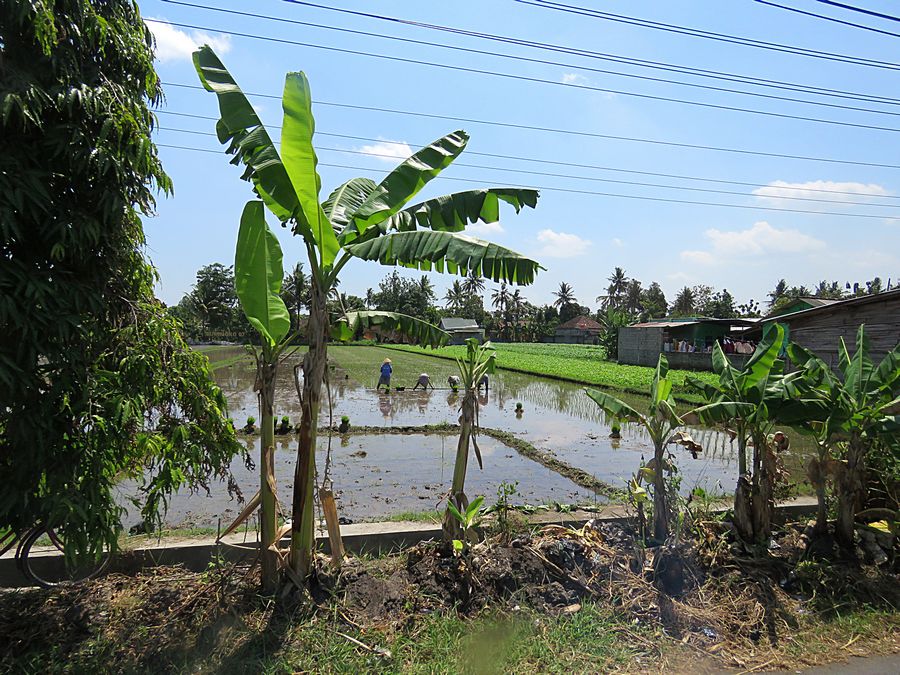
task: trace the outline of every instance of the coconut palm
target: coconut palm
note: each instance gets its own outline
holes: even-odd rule
[[[444,297],[446,302],[445,306],[449,311],[456,312],[465,305],[467,294],[463,286],[463,283],[458,280],[454,280],[452,284],[448,289]]]
[[[551,294],[556,298],[552,304],[561,311],[563,307],[576,303],[577,301],[574,295],[574,290],[572,286],[565,282],[561,282],[558,289]]]
[[[331,317],[325,303],[344,266],[354,258],[427,271],[436,270],[520,284],[531,283],[540,266],[534,261],[510,250],[460,233],[471,222],[497,222],[501,200],[518,210],[536,205],[538,194],[533,190],[506,188],[477,189],[430,199],[411,206],[406,205],[432,179],[455,160],[466,147],[468,134],[455,130],[412,155],[377,184],[369,178],[354,178],[340,185],[320,203],[321,184],[313,142],[314,122],[309,82],[302,72],[287,73],[282,102],[284,112],[280,150],[276,147],[248,99],[211,48],[205,46],[194,52],[194,63],[203,87],[217,95],[220,113],[216,133],[235,163],[244,165],[243,179],[250,181],[258,199],[250,201],[244,211],[249,246],[274,239],[265,222],[264,206],[299,238],[308,259],[310,282],[308,349],[301,362],[304,373],[293,498],[288,574],[295,583],[302,583],[309,573],[314,547],[314,489],[316,433],[329,336],[347,340],[370,325],[402,332],[425,344],[436,345],[446,342],[446,334],[427,322],[393,312],[359,311]],[[286,324],[273,324],[269,318],[280,316],[284,306],[277,294],[282,276],[279,270],[277,283],[255,285],[258,300],[247,314],[269,344],[280,345],[287,332]],[[268,536],[261,543],[267,552],[278,544]],[[274,267],[274,261],[259,256],[263,266]],[[274,474],[260,479],[274,488]],[[263,514],[265,521],[274,517],[274,509]]]
[[[485,280],[474,271],[470,271],[466,276],[462,284],[467,295],[480,295],[485,290]]]
[[[610,283],[607,289],[607,296],[602,296],[604,299],[604,308],[620,309],[623,306],[629,282],[629,280],[625,273],[624,269],[620,267],[615,267],[613,272],[608,279]]]

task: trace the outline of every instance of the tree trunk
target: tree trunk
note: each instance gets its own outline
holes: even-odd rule
[[[308,327],[309,348],[303,362],[304,379],[300,426],[298,436],[298,448],[294,479],[292,510],[292,527],[290,563],[294,572],[301,578],[308,576],[314,554],[315,538],[314,526],[315,462],[316,439],[321,391],[327,360],[326,336],[328,329],[328,321],[325,306],[325,295],[315,279],[311,282],[310,295],[310,313]]]
[[[474,427],[476,399],[474,388],[466,388],[461,407],[460,426],[461,426],[456,455],[453,478],[449,500],[461,513],[465,513],[468,506],[468,500],[464,492],[464,488],[469,452],[470,439]],[[463,531],[461,525],[448,509],[445,513],[443,521],[443,535],[445,540],[462,539]]]
[[[838,489],[838,513],[836,527],[836,537],[841,546],[848,549],[854,546],[855,514],[865,506],[865,447],[863,441],[857,434],[853,434],[848,445],[846,461],[846,465],[835,482]]]
[[[772,515],[774,510],[776,482],[778,475],[778,458],[775,450],[768,442],[765,436],[761,435],[757,445],[755,442],[755,453],[759,458],[759,476],[756,482],[757,490],[754,496],[755,529],[756,543],[765,544],[771,539],[772,526]]]
[[[654,501],[653,521],[654,537],[660,544],[668,540],[670,516],[668,500],[666,492],[666,484],[664,470],[664,463],[665,447],[662,441],[656,443],[654,452],[655,466],[653,502]]]
[[[817,509],[816,520],[813,532],[817,537],[826,534],[828,525],[827,520],[826,491],[826,476],[827,448],[820,444],[818,451],[818,457],[811,459],[807,467],[807,475],[811,483],[814,487],[817,500]]]
[[[739,468],[739,475],[734,498],[735,528],[740,539],[746,542],[752,542],[754,538],[754,531],[752,513],[752,497],[753,489],[747,472],[746,451],[746,432],[742,425],[738,425],[737,431]]]
[[[274,411],[274,401],[277,363],[272,361],[269,350],[264,347],[258,375],[259,380],[260,428],[260,509],[259,513],[261,542],[262,586],[263,593],[273,593],[278,587],[278,554],[273,550],[277,528],[276,513],[276,489],[274,467],[275,426]]]

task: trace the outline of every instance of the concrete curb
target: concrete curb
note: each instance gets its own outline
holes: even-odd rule
[[[258,546],[254,535],[246,538],[244,534],[231,534],[220,542],[210,539],[182,540],[163,540],[156,544],[122,552],[109,566],[108,571],[130,572],[161,565],[180,565],[189,571],[202,572],[216,559],[232,562],[252,561],[258,553]],[[341,526],[341,533],[346,550],[353,553],[382,554],[400,550],[426,540],[438,539],[441,535],[440,524],[407,522],[378,522],[346,525]],[[569,513],[546,512],[531,515],[528,519],[533,526],[556,524],[577,528],[592,519],[610,523],[623,522],[632,517],[628,508],[622,505],[610,505],[594,511],[576,511]],[[776,520],[785,521],[815,513],[816,499],[811,497],[801,497],[776,506]],[[29,582],[20,574],[11,551],[0,559],[0,588],[17,588],[29,586]],[[53,549],[30,555],[40,555],[42,565],[50,565],[62,570],[62,556]],[[321,550],[329,552],[327,533],[319,530],[316,539]],[[720,514],[728,509],[728,505],[720,505],[710,510]]]

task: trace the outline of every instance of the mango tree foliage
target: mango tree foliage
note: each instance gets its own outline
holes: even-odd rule
[[[448,337],[438,329],[412,317],[383,312],[356,312],[330,317],[326,302],[335,287],[342,269],[351,258],[464,275],[470,273],[520,284],[532,283],[539,264],[506,248],[463,235],[461,231],[467,223],[496,221],[501,200],[517,209],[535,206],[539,194],[533,190],[513,188],[474,190],[409,205],[412,199],[465,149],[469,135],[459,130],[441,137],[402,162],[379,182],[357,177],[339,186],[320,204],[321,185],[313,143],[314,125],[309,84],[303,72],[287,73],[282,102],[284,117],[280,151],[276,148],[255,110],[213,50],[205,46],[194,53],[194,63],[202,85],[217,96],[220,114],[216,133],[235,163],[244,167],[242,178],[251,182],[255,193],[270,211],[302,241],[310,269],[310,317],[307,329],[309,346],[303,362],[304,380],[292,509],[293,513],[289,575],[297,582],[308,574],[314,546],[313,527],[314,463],[321,387],[325,373],[327,341],[332,337],[346,338],[365,328],[404,333],[428,345],[441,345]]]
[[[231,459],[242,450],[225,418],[225,399],[209,377],[206,358],[184,344],[176,324],[153,294],[156,272],[143,256],[144,238],[140,217],[154,212],[154,191],[172,189],[150,136],[154,121],[150,108],[161,100],[160,83],[153,68],[152,37],[132,0],[4,3],[0,28],[3,76],[0,85],[0,339],[0,528],[25,528],[40,522],[60,529],[70,553],[95,553],[105,545],[115,547],[121,530],[121,502],[115,498],[115,487],[126,474],[137,482],[137,508],[148,522],[158,526],[168,495],[182,486],[202,487],[211,475],[228,479]]]

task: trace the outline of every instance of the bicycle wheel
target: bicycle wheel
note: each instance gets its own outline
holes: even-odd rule
[[[52,530],[37,526],[27,533],[20,546],[19,557],[23,574],[30,580],[42,587],[53,587],[82,582],[97,576],[105,569],[109,562],[110,556],[106,550],[99,559],[81,564],[69,565],[63,555],[64,542],[60,536]]]

